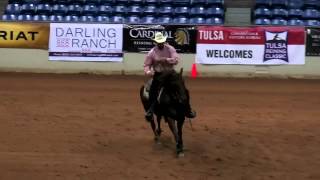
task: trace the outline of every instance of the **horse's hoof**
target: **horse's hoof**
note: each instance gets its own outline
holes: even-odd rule
[[[156,132],[159,136],[161,135],[163,131],[158,129]]]
[[[184,157],[184,148],[178,147],[177,146],[176,153],[178,158],[183,157]]]
[[[183,158],[185,156],[184,153],[185,152],[178,152],[177,154],[177,158]]]
[[[159,145],[161,144],[160,139],[160,137],[159,136],[155,136],[154,139],[155,143]]]

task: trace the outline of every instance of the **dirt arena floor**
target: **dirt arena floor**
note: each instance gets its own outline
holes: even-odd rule
[[[185,80],[191,92],[193,106],[198,111],[198,117],[193,122],[193,131],[187,122],[184,127],[185,157],[177,159],[175,155],[175,143],[168,127],[163,123],[162,145],[154,144],[151,129],[144,119],[144,115],[138,93],[140,85],[144,82],[145,77],[125,76],[23,74],[15,73],[0,73],[0,180],[116,180],[120,179],[199,180],[227,179],[234,180],[289,180],[320,179],[320,80],[279,80],[257,79],[224,79],[206,78]]]

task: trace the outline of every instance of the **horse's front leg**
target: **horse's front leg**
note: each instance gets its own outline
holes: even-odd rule
[[[169,127],[175,138],[176,146],[176,152],[178,157],[183,156],[183,148],[180,147],[182,147],[181,143],[182,139],[180,138],[179,133],[180,133],[176,125],[175,120],[174,120],[170,118],[167,119],[167,120]]]
[[[154,134],[154,139],[157,143],[159,141],[159,137],[156,127],[156,125],[153,119],[150,123],[152,129]]]
[[[157,128],[157,132],[158,136],[161,136],[162,131],[161,126],[161,116],[157,116],[157,124],[158,124]]]
[[[184,121],[181,121],[181,120],[177,122],[178,134],[177,149],[177,153],[179,157],[185,156],[184,155],[183,139],[182,131],[184,123]]]

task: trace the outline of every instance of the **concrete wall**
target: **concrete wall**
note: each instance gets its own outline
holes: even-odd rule
[[[145,54],[141,53],[125,53],[124,62],[120,63],[110,62],[66,62],[48,61],[48,51],[31,49],[12,49],[0,48],[0,71],[26,72],[49,73],[83,73],[106,74],[143,74],[143,63]],[[201,76],[228,77],[257,77],[294,78],[320,78],[320,57],[307,57],[305,65],[290,65],[268,66],[258,66],[236,65],[197,65],[197,68]],[[191,66],[195,59],[195,54],[181,54],[182,59],[180,64],[177,68],[184,67],[184,75],[190,75]]]

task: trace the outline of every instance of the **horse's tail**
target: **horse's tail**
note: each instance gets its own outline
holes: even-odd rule
[[[143,84],[140,89],[140,98],[142,103],[145,110],[146,111],[149,107],[149,103],[148,99],[144,96],[144,90],[145,86]]]

